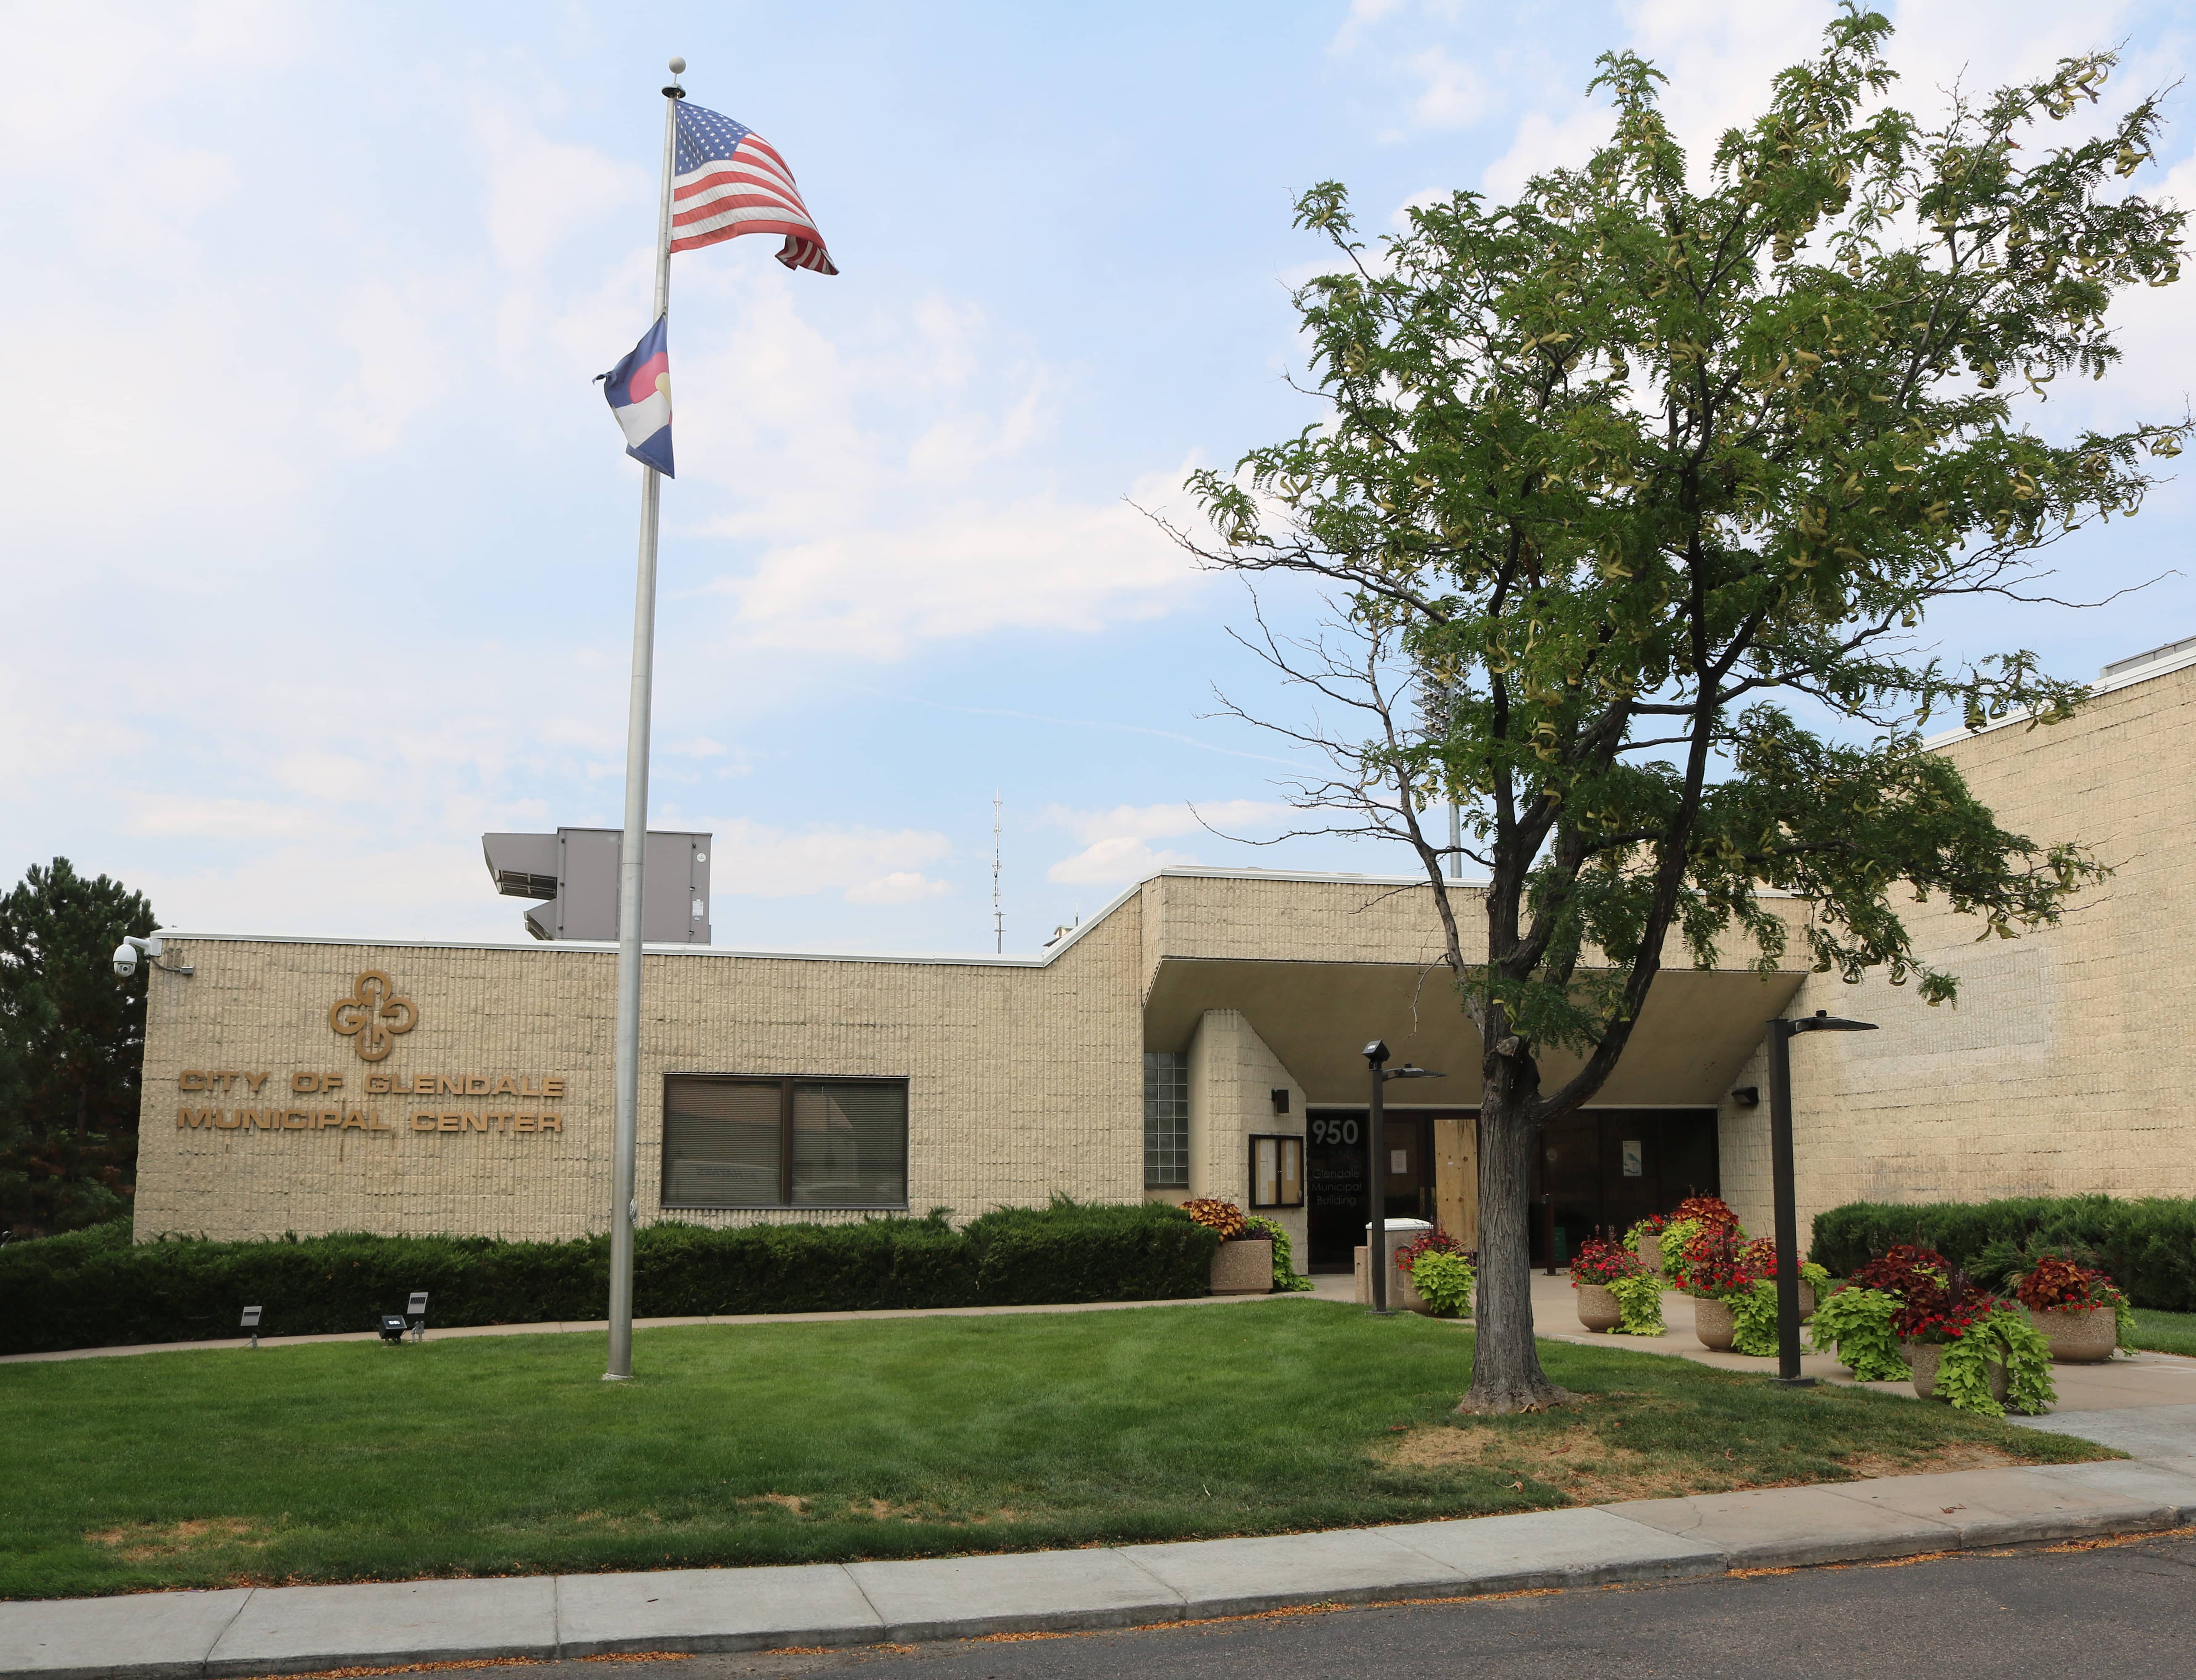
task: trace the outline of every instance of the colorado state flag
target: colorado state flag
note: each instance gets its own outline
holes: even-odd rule
[[[668,476],[674,476],[671,428],[672,411],[667,366],[667,317],[660,317],[635,348],[604,377],[606,397],[626,436],[627,454]]]

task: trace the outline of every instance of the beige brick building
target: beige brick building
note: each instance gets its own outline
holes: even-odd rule
[[[644,984],[639,1216],[709,1223],[838,1218],[945,1207],[963,1220],[997,1204],[1218,1194],[1268,1212],[1292,1233],[1300,1267],[1347,1268],[1377,1167],[1380,1205],[1474,1235],[1478,1041],[1444,975],[1427,886],[1368,877],[1174,868],[1141,883],[1039,959],[855,958],[651,947]],[[1921,1200],[2035,1192],[2196,1192],[2195,1054],[2178,1029],[2196,984],[2181,955],[2196,892],[2196,645],[2116,669],[2078,720],[2046,730],[2012,725],[1941,742],[2006,826],[2040,840],[2083,840],[2119,869],[2049,932],[1986,946],[1939,904],[1913,907],[1915,947],[1962,976],[1960,1002],[1933,1011],[1890,985],[1751,968],[1741,950],[1713,972],[1667,972],[1617,1071],[1589,1111],[1548,1129],[1537,1186],[1560,1248],[1697,1191],[1722,1190],[1754,1229],[1768,1226],[1767,1102],[1743,1106],[1731,1093],[1768,1085],[1760,1048],[1768,1018],[1824,1007],[1881,1024],[1875,1034],[1803,1036],[1793,1047],[1800,1218],[1854,1197]],[[373,942],[170,934],[168,950],[194,973],[153,977],[136,1228],[231,1237],[351,1230],[563,1238],[608,1227],[615,950],[605,945]],[[1448,1079],[1392,1085],[1386,1134],[1368,1138],[1363,1045],[1373,1037]]]

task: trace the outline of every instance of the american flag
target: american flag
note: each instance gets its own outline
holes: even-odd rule
[[[838,273],[803,202],[789,170],[775,149],[753,130],[729,118],[682,101],[678,101],[673,204],[671,251],[696,249],[744,234],[776,234],[785,237],[777,259],[789,268],[805,268],[827,275]]]

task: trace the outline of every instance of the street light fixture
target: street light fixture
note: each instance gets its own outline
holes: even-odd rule
[[[1791,1106],[1789,1042],[1795,1034],[1817,1031],[1852,1032],[1878,1030],[1876,1024],[1833,1017],[1824,1009],[1810,1017],[1776,1018],[1770,1022],[1772,1181],[1778,1309],[1779,1382],[1790,1386],[1812,1386],[1813,1380],[1800,1376],[1798,1242]]]
[[[1370,1075],[1370,1104],[1367,1141],[1367,1181],[1369,1207],[1367,1261],[1371,1287],[1370,1311],[1375,1315],[1390,1315],[1387,1295],[1388,1250],[1381,1156],[1384,1143],[1384,1083],[1390,1079],[1443,1078],[1446,1075],[1408,1064],[1393,1071],[1384,1068],[1391,1053],[1384,1040],[1375,1040],[1362,1048]]]

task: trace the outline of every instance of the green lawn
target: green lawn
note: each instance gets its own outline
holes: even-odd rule
[[[2196,1313],[2135,1308],[2135,1330],[2132,1341],[2135,1348],[2196,1357]]]
[[[1468,1374],[1469,1333],[1409,1315],[1378,1321],[1342,1304],[1299,1302],[1111,1313],[655,1330],[636,1336],[636,1383],[603,1384],[599,1336],[563,1335],[160,1354],[0,1366],[0,1596],[44,1596],[229,1583],[797,1562],[1224,1535],[1500,1512],[1653,1494],[1833,1479],[1859,1472],[2116,1455],[1919,1403],[1846,1388],[1794,1391],[1674,1359],[1542,1343],[1550,1373],[1587,1400],[1548,1416],[1471,1421],[1450,1416]]]

